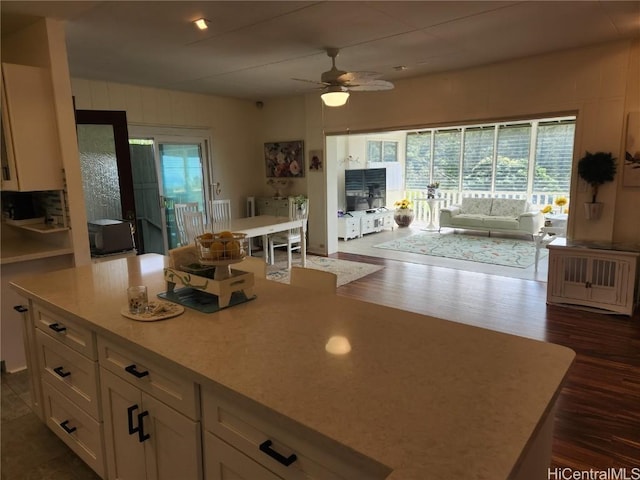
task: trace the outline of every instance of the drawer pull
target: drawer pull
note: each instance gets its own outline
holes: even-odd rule
[[[66,331],[66,327],[62,326],[57,323],[53,323],[49,325],[49,328],[56,332],[56,333],[60,333]]]
[[[288,458],[282,455],[271,448],[272,442],[271,440],[267,440],[259,445],[259,449],[280,463],[287,467],[296,461],[297,457],[295,453],[292,453]]]
[[[141,372],[136,369],[136,366],[137,365],[133,364],[126,367],[125,366],[125,371],[133,375],[137,378],[142,378],[150,374],[146,371]]]
[[[70,427],[68,426],[69,420],[66,420],[61,423],[60,422],[60,427],[62,427],[69,435],[78,429],[75,427]]]
[[[134,427],[133,423],[134,421],[133,416],[133,412],[139,408],[137,404],[135,404],[127,408],[128,430],[129,435],[134,435],[132,434],[138,433],[139,442],[141,443],[150,438],[150,435],[144,433],[144,425],[143,421],[144,417],[149,415],[148,411],[141,412],[137,417],[138,426]]]
[[[65,368],[62,366],[60,366],[53,369],[53,371],[58,375],[63,378],[68,376],[71,375],[71,372],[66,372],[62,369]]]
[[[20,313],[24,313],[28,311],[29,310],[25,307],[21,305],[17,305],[13,307],[14,309],[15,310]]]

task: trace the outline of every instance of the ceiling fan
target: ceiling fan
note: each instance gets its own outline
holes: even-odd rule
[[[298,79],[293,80],[309,82],[322,85],[323,92],[321,96],[326,106],[341,106],[345,104],[348,99],[350,91],[373,91],[394,89],[394,85],[390,82],[378,79],[382,75],[374,72],[348,72],[340,70],[336,67],[336,58],[339,53],[339,48],[326,48],[327,55],[332,59],[332,68],[321,74],[321,81],[317,81]]]

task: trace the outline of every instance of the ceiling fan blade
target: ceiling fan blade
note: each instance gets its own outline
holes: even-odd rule
[[[347,88],[352,91],[372,91],[389,90],[394,88],[393,83],[387,81],[381,80],[373,80],[364,83],[352,84],[348,84]]]
[[[351,83],[356,83],[360,84],[369,82],[378,79],[382,76],[380,73],[374,72],[356,71],[358,72],[346,72],[336,78],[336,81],[344,85],[348,85]]]
[[[317,81],[312,80],[295,78],[291,78],[291,80],[299,81],[308,83],[312,83],[318,85],[325,86],[329,85],[329,84],[325,82]]]

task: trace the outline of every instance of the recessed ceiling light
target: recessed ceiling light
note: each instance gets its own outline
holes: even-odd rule
[[[193,22],[200,30],[204,30],[208,29],[208,23],[210,23],[210,21],[204,18],[200,18]]]

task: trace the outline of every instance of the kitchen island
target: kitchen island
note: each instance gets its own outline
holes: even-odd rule
[[[164,400],[169,388],[155,389],[163,407],[182,412],[197,440],[181,459],[192,458],[194,470],[181,478],[225,478],[221,465],[231,461],[248,472],[245,478],[306,478],[301,471],[312,478],[465,479],[522,479],[545,478],[549,463],[554,408],[560,388],[575,354],[563,347],[341,297],[319,293],[256,278],[256,299],[209,315],[188,308],[181,316],[156,322],[137,322],[120,315],[129,285],[147,285],[151,297],[166,290],[162,272],[169,259],[158,255],[141,256],[15,279],[12,286],[28,300],[34,330],[59,330],[65,321],[89,333],[81,348],[95,351],[96,388],[101,390],[100,400],[86,406],[102,438],[87,462],[104,477],[115,477],[120,457],[112,428],[119,416],[112,411],[120,397],[113,394],[115,365],[128,363],[125,357],[138,355],[143,359],[126,366],[132,382],[139,381],[141,391],[153,393],[155,379],[168,378],[193,385]],[[121,416],[135,445],[145,441],[144,392],[141,404],[132,403]],[[47,406],[46,391],[60,390],[48,376],[47,354],[39,354],[31,374],[42,375],[45,394],[41,402]],[[57,423],[47,422],[59,435],[68,434],[70,423],[66,423],[62,434],[56,431]],[[39,331],[33,349],[42,352],[42,343]],[[151,438],[162,430],[151,425]],[[46,419],[54,408],[44,409]]]

